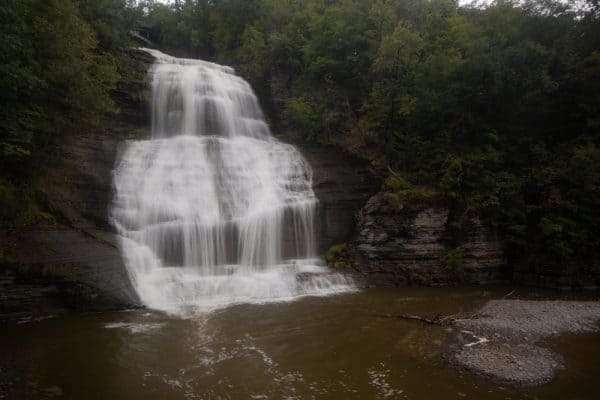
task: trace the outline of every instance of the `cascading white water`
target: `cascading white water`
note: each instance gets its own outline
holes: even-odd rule
[[[287,300],[304,295],[324,295],[352,290],[350,278],[329,271],[316,256],[313,222],[317,200],[312,189],[312,173],[309,165],[295,148],[272,137],[251,87],[230,68],[198,60],[173,58],[155,50],[145,49],[157,59],[152,68],[152,139],[129,142],[114,172],[115,196],[112,211],[112,220],[121,238],[122,253],[133,285],[143,303],[152,308],[178,313],[191,309],[204,310],[240,302],[259,302]]]

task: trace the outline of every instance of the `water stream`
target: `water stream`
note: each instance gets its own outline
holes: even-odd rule
[[[143,303],[152,308],[173,313],[207,310],[242,302],[262,302],[289,300],[306,295],[325,295],[352,290],[352,281],[347,277],[329,271],[317,257],[314,226],[315,212],[318,202],[312,189],[312,170],[296,148],[274,138],[264,120],[258,101],[249,84],[228,67],[198,60],[173,58],[155,50],[147,50],[157,59],[150,72],[152,79],[152,132],[150,140],[129,141],[114,172],[115,197],[112,210],[112,220],[121,238],[122,253],[133,285]]]
[[[567,399],[594,400],[600,398],[600,386],[593,381],[600,375],[600,342],[598,334],[564,336],[542,343],[564,357],[567,366],[551,384],[530,388],[516,388],[481,378],[464,370],[451,368],[444,356],[450,347],[473,341],[471,336],[461,337],[461,330],[381,316],[403,314],[431,316],[471,311],[486,300],[501,298],[516,288],[506,288],[432,288],[370,289],[327,297],[306,296],[293,302],[274,302],[267,304],[240,304],[187,318],[146,310],[66,316],[28,324],[13,324],[0,329],[0,389],[8,381],[16,399],[46,400],[61,399],[122,400],[309,399],[510,400],[523,399],[563,400]],[[547,294],[538,295],[524,288],[512,295],[526,299],[547,298]],[[13,379],[3,373],[13,371]]]

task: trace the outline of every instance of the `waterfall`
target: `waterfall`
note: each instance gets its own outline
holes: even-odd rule
[[[312,189],[312,172],[310,166],[295,148],[272,137],[250,85],[228,67],[198,60],[173,58],[155,50],[145,49],[157,59],[150,70],[152,81],[152,128],[151,139],[128,141],[114,171],[114,196],[111,219],[119,235],[123,258],[133,285],[143,303],[149,307],[174,313],[210,309],[240,302],[283,301],[306,295],[326,295],[351,290],[352,282],[348,277],[329,271],[317,257],[314,221],[318,201]]]

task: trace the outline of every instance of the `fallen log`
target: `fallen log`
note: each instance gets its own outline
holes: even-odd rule
[[[416,315],[400,314],[378,314],[375,316],[382,318],[398,319],[419,321],[427,324],[434,325],[451,325],[458,321],[468,319],[473,319],[478,317],[473,314],[457,314],[442,316],[444,315],[438,315],[431,319]]]

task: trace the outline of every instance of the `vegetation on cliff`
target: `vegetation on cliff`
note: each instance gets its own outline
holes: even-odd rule
[[[276,130],[301,132],[305,139],[334,144],[366,159],[388,179],[385,187],[390,205],[435,199],[449,205],[457,223],[474,214],[505,235],[509,255],[538,264],[596,261],[600,244],[600,132],[600,5],[597,0],[570,2],[548,0],[496,1],[487,6],[460,6],[453,0],[180,0],[168,2],[111,0],[9,1],[0,7],[4,40],[0,54],[2,108],[0,112],[0,201],[6,203],[40,154],[44,154],[47,142],[98,121],[97,117],[112,110],[109,94],[117,79],[116,60],[118,49],[127,45],[127,32],[134,24],[144,27],[158,47],[173,54],[210,59],[234,65],[254,84]]]
[[[461,216],[478,215],[505,235],[509,255],[538,264],[594,260],[598,257],[600,216],[599,130],[600,56],[600,8],[597,0],[576,3],[548,0],[496,1],[486,7],[462,6],[452,0],[411,0],[205,1],[177,1],[169,6],[151,2],[143,3],[147,23],[155,28],[155,39],[162,48],[236,65],[241,73],[253,82],[278,128],[303,132],[306,139],[335,144],[370,161],[386,175],[391,167],[408,183],[399,192],[387,187],[391,200],[413,195],[424,197],[434,188],[457,217],[455,223],[460,225]]]
[[[116,111],[110,95],[119,77],[117,68],[119,51],[130,44],[128,40],[125,2],[117,0],[7,0],[0,7],[0,30],[3,39],[0,44],[0,223],[3,227],[17,220],[21,223],[33,223],[40,220],[49,221],[53,218],[37,188],[45,179],[43,165],[44,161],[53,157],[58,145],[78,132],[102,128],[106,114]]]

